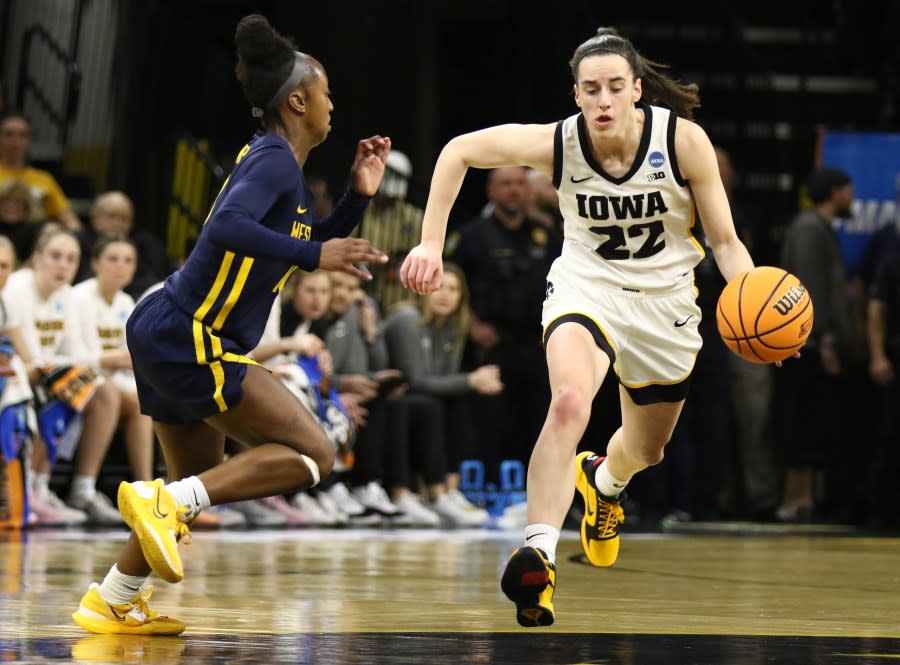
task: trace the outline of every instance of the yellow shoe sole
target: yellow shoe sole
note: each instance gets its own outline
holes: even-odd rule
[[[166,536],[153,527],[153,522],[161,521],[147,511],[145,501],[130,483],[122,482],[119,487],[117,497],[119,509],[124,521],[133,531],[139,540],[143,554],[153,571],[164,580],[171,583],[178,583],[184,578],[183,566],[176,542],[174,548],[168,548],[165,542]],[[172,540],[176,540],[173,533]],[[156,490],[161,491],[161,487]]]
[[[86,616],[77,611],[72,614],[73,621],[86,631],[97,634],[149,635],[168,635],[172,636],[181,634],[186,628],[186,624],[170,619],[164,622],[153,621],[139,626],[125,626],[107,619],[97,619]]]

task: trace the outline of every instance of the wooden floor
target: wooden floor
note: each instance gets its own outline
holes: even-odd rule
[[[765,663],[866,664],[900,662],[900,539],[825,535],[624,535],[618,565],[605,571],[584,564],[576,534],[566,532],[558,553],[557,622],[548,629],[520,629],[497,583],[508,553],[518,542],[519,534],[494,531],[297,530],[200,533],[183,550],[187,578],[174,587],[159,581],[151,605],[189,623],[182,638],[146,638],[86,635],[69,618],[90,582],[100,581],[116,556],[126,533],[73,531],[0,534],[0,663],[495,663],[760,664]]]

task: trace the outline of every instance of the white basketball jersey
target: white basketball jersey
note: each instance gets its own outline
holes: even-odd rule
[[[135,306],[132,297],[120,290],[116,293],[111,304],[104,299],[100,292],[97,278],[90,278],[72,287],[72,297],[79,309],[83,339],[89,349],[97,351],[126,348],[126,322]]]
[[[584,116],[580,113],[559,122],[556,129],[554,151],[554,182],[559,194],[559,205],[564,221],[564,245],[556,269],[564,269],[567,275],[601,280],[611,285],[640,290],[658,290],[691,283],[693,267],[704,257],[704,251],[692,233],[696,217],[692,195],[677,166],[674,149],[676,115],[662,108],[639,103],[645,114],[643,133],[633,165],[626,174],[617,178],[606,173],[591,153]]]

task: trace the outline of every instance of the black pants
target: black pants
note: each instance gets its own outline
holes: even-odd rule
[[[896,377],[891,383],[879,389],[880,395],[880,412],[877,422],[875,452],[871,467],[869,518],[873,526],[897,528],[900,524],[900,515],[897,510],[900,505],[900,486],[896,480],[900,475],[900,380]],[[893,359],[895,371],[900,370],[900,358]]]
[[[787,468],[824,468],[838,443],[842,417],[846,417],[845,408],[848,396],[844,394],[844,382],[842,377],[827,374],[822,367],[821,356],[815,347],[803,348],[801,358],[789,358],[775,373],[775,398],[773,408],[777,448],[780,453],[782,465]]]
[[[426,484],[436,484],[445,482],[447,468],[445,442],[445,411],[439,398],[421,394],[407,394],[389,401],[388,433],[392,443],[388,449],[388,462],[385,480],[388,487],[413,487],[412,470],[420,471]]]
[[[367,423],[357,431],[354,447],[355,463],[349,474],[350,484],[354,486],[361,486],[373,481],[383,481],[387,449],[390,444],[389,435],[389,410],[388,401],[383,398],[378,397],[363,405],[368,410]]]

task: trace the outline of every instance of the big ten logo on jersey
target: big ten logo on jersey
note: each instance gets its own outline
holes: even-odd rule
[[[590,231],[605,239],[595,250],[602,258],[609,260],[641,259],[655,255],[664,249],[665,241],[662,237],[665,229],[662,220],[657,219],[647,222],[631,223],[626,227],[615,225],[589,227]],[[611,219],[621,221],[643,219],[657,216],[669,212],[661,191],[654,191],[646,194],[616,196],[576,194],[578,213],[582,218],[600,221]],[[634,251],[627,248],[628,238],[642,238],[640,246]]]

